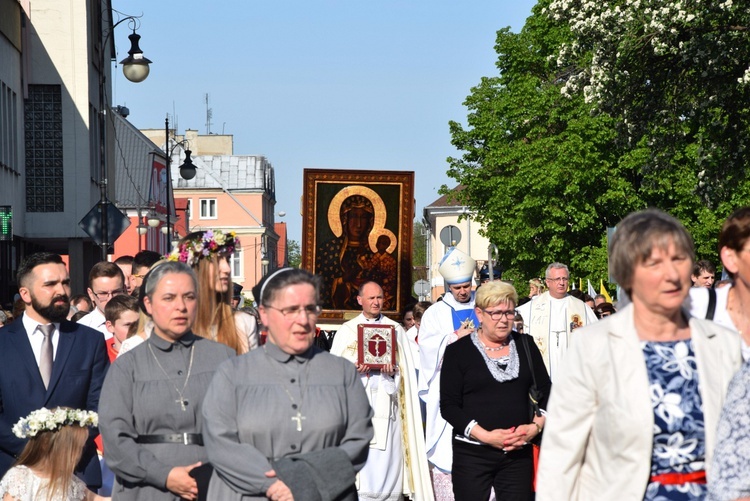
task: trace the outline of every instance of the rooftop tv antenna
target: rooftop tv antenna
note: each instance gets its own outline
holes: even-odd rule
[[[211,129],[212,121],[211,123],[212,115],[212,110],[209,106],[209,94],[207,93],[205,94],[206,112],[206,131],[207,135],[211,135]]]

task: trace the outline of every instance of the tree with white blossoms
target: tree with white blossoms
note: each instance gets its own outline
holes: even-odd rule
[[[648,149],[647,169],[666,169],[684,165],[692,167],[698,193],[702,195],[707,206],[716,209],[724,202],[742,202],[732,197],[738,185],[746,181],[750,155],[750,5],[747,0],[622,0],[618,1],[554,0],[542,13],[569,27],[572,37],[554,56],[559,68],[567,70],[570,76],[561,88],[562,95],[582,94],[595,108],[618,119],[618,138],[631,149]]]
[[[747,175],[750,139],[750,46],[747,29],[750,12],[747,2],[627,0],[599,3],[577,0],[541,0],[519,34],[500,29],[496,42],[498,76],[484,77],[467,98],[467,126],[451,121],[452,144],[463,152],[461,158],[449,158],[448,174],[466,189],[454,191],[445,186],[440,190],[470,207],[491,240],[499,246],[509,269],[505,276],[521,279],[539,275],[552,260],[570,263],[577,277],[597,279],[607,276],[606,230],[634,210],[657,206],[681,219],[695,238],[698,257],[716,260],[716,240],[722,221],[737,207],[750,204],[750,182]]]
[[[499,246],[505,277],[521,284],[531,277],[540,276],[548,262],[561,261],[573,265],[577,273],[597,280],[606,276],[606,228],[617,223],[621,215],[640,207],[642,203],[633,191],[630,173],[621,171],[616,162],[620,154],[611,118],[603,114],[592,117],[591,108],[580,96],[564,97],[559,91],[566,74],[558,71],[555,62],[549,58],[569,36],[568,28],[541,15],[538,6],[519,34],[504,28],[498,32],[496,44],[498,76],[484,77],[463,103],[469,108],[468,127],[456,122],[450,122],[452,144],[464,154],[459,158],[449,158],[448,174],[465,188],[454,191],[445,186],[440,190],[472,208],[475,218],[487,228],[486,235]]]

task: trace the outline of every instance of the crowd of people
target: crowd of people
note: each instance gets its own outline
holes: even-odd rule
[[[750,309],[750,207],[730,215],[720,232],[718,256],[729,279],[715,282],[717,271],[711,261],[694,261],[693,240],[678,220],[654,208],[631,214],[620,223],[609,245],[609,268],[623,293],[618,303],[570,289],[570,271],[564,263],[549,263],[542,278],[528,281],[529,295],[521,299],[513,285],[502,280],[502,266],[484,266],[475,285],[476,261],[451,247],[438,265],[447,291],[435,302],[413,302],[403,312],[401,325],[385,314],[394,299],[377,277],[364,277],[347,298],[362,311],[339,326],[328,351],[317,346],[324,277],[288,267],[274,271],[253,289],[257,304],[246,312],[230,275],[229,260],[239,244],[235,234],[209,230],[187,234],[165,258],[149,251],[95,264],[89,272],[87,294],[71,296],[69,273],[61,256],[49,253],[30,254],[18,267],[19,310],[0,315],[0,494],[4,501],[130,500],[399,500],[426,501],[620,499],[731,501],[750,498]]]

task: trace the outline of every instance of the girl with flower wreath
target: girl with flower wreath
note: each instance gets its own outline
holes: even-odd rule
[[[241,355],[258,346],[258,326],[254,317],[244,312],[232,309],[230,301],[233,288],[229,259],[240,244],[234,231],[225,233],[220,230],[208,230],[190,233],[180,240],[168,259],[185,263],[194,269],[198,278],[200,299],[197,317],[194,327],[194,332],[203,337],[225,344]]]
[[[96,412],[57,407],[52,409],[42,408],[19,420],[12,430],[16,437],[29,440],[15,464],[5,475],[0,482],[0,493],[3,501],[101,501],[111,499],[100,496],[87,489],[85,483],[73,474],[75,466],[79,461],[89,434],[88,426],[98,426],[98,417]]]

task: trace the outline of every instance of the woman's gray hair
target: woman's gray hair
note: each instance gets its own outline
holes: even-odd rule
[[[315,290],[315,297],[316,303],[319,303],[320,287],[321,281],[319,277],[303,269],[287,268],[282,268],[269,275],[264,281],[261,288],[260,297],[260,304],[268,307],[275,297],[277,292],[291,285],[308,284],[313,286]]]
[[[146,275],[140,288],[139,299],[139,303],[141,310],[145,313],[147,312],[144,303],[144,298],[148,297],[151,299],[156,288],[165,275],[174,273],[190,275],[196,294],[198,293],[198,280],[194,271],[191,267],[184,263],[177,261],[162,260],[155,264]]]
[[[630,295],[632,290],[632,283],[635,267],[650,257],[655,247],[666,249],[670,243],[674,243],[676,250],[686,254],[694,262],[694,244],[692,238],[681,222],[672,216],[658,209],[652,208],[630,214],[617,225],[613,238],[609,241],[609,272],[615,281]]]

